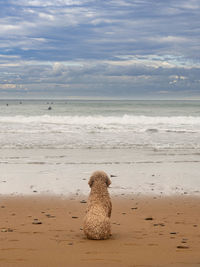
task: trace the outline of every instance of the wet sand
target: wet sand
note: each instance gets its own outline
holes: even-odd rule
[[[157,196],[153,197],[136,196],[134,194],[130,195],[112,196],[113,210],[111,219],[112,227],[112,235],[110,239],[101,241],[87,240],[84,236],[82,228],[82,223],[86,206],[86,197],[74,196],[70,198],[52,197],[43,197],[39,196],[31,197],[8,197],[4,196],[0,197],[0,267],[9,266],[24,267],[35,266],[39,267],[64,266],[186,266],[191,267],[200,265],[200,198],[190,196],[168,197]]]
[[[151,193],[159,195],[162,194],[169,195],[173,194],[180,195],[186,193],[200,196],[200,181],[199,177],[200,169],[200,163],[199,150],[195,149],[170,149],[161,150],[143,149],[45,149],[0,149],[0,164],[1,168],[0,185],[0,195],[11,194],[15,195],[48,194],[64,195],[80,193],[88,195],[89,189],[87,181],[92,173],[97,170],[102,170],[111,176],[112,183],[109,190],[112,195],[119,195],[122,193],[147,194]]]

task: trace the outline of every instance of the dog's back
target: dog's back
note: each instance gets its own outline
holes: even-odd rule
[[[90,239],[108,239],[111,234],[111,226],[109,217],[111,216],[111,212],[112,206],[108,190],[107,189],[111,182],[106,173],[99,171],[94,173],[89,180],[89,184],[91,188],[90,196],[89,196],[86,215],[84,219],[84,223],[83,227],[85,235]]]
[[[103,207],[99,208],[98,206],[93,206],[95,207],[91,207],[89,211],[87,213],[84,220],[84,227],[83,227],[85,235],[86,235],[88,239],[107,239],[110,237],[111,231],[110,219],[106,216],[106,212],[101,208]]]

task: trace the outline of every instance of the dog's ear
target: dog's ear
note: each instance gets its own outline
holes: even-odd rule
[[[91,188],[92,186],[92,185],[94,181],[94,177],[92,176],[91,176],[88,183]]]
[[[106,181],[107,187],[111,184],[111,180],[107,177]]]

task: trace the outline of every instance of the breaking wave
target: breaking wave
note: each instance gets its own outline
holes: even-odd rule
[[[181,125],[200,125],[200,117],[188,116],[177,116],[167,117],[135,116],[131,115],[115,116],[55,116],[43,115],[41,116],[4,116],[0,117],[0,123],[39,123],[46,124],[44,123],[55,124],[74,124],[78,125],[89,124],[93,125],[95,124],[100,125],[105,124],[113,124],[134,125],[150,125],[150,124],[154,125],[158,124]]]
[[[40,116],[0,116],[0,148],[12,148],[19,147],[30,148],[34,147],[49,148],[78,148],[82,147],[93,148],[117,148],[148,147],[200,147],[199,137],[200,133],[200,117],[186,116],[182,116],[162,117],[125,115],[121,116],[55,116],[44,115]]]

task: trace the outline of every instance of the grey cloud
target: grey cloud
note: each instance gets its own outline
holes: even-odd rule
[[[49,92],[65,93],[66,95],[72,92],[82,96],[89,91],[90,94],[101,95],[106,94],[107,96],[116,95],[116,96],[142,94],[149,92],[154,93],[158,91],[181,92],[183,88],[189,92],[195,91],[200,93],[199,87],[200,83],[199,78],[199,68],[188,69],[184,68],[165,68],[161,67],[157,68],[153,67],[146,67],[145,65],[113,66],[112,64],[95,62],[93,64],[85,63],[74,65],[67,65],[60,63],[55,63],[52,65],[46,65],[24,66],[20,68],[12,67],[13,74],[9,77],[10,89],[18,89],[20,85],[29,90],[41,91],[48,88]],[[18,84],[16,88],[12,87],[13,84]]]
[[[120,54],[126,54],[129,50],[132,54],[139,53],[152,53],[185,54],[196,59],[192,52],[195,45],[198,46],[198,40],[191,30],[198,30],[198,17],[195,9],[184,8],[175,1],[170,0],[166,3],[162,1],[130,1],[109,1],[105,2],[97,1],[83,2],[75,1],[56,1],[52,3],[51,1],[19,1],[17,5],[12,2],[13,6],[16,10],[17,16],[14,12],[6,16],[6,21],[1,23],[1,28],[10,31],[15,41],[9,46],[15,48],[24,45],[25,49],[29,49],[32,54],[35,58],[40,57],[38,53],[34,51],[36,42],[30,42],[42,38],[46,41],[44,44],[40,43],[40,48],[43,53],[47,50],[54,51],[60,47],[60,54],[57,50],[58,61],[61,52],[65,59],[69,59],[69,54],[78,58],[88,58],[111,57]],[[166,14],[166,10],[171,7],[182,11],[181,15]],[[187,6],[193,6],[195,1],[188,1]],[[25,7],[19,11],[17,7],[18,4]],[[18,36],[22,36],[21,43],[16,40]],[[170,36],[177,36],[170,43]],[[184,38],[185,42],[177,41],[179,39]],[[186,23],[186,15],[190,22]],[[63,50],[63,44],[67,47]],[[71,2],[72,6],[68,7]]]
[[[103,1],[88,0],[84,1],[72,0],[59,0],[51,1],[31,0],[7,1],[3,0],[0,4],[0,45],[1,49],[0,64],[2,90],[20,90],[20,85],[30,91],[45,90],[51,92],[55,91],[65,93],[72,91],[80,95],[89,94],[107,94],[111,95],[136,94],[151,92],[194,92],[199,93],[199,70],[200,66],[199,45],[199,26],[200,20],[199,11],[200,3],[196,0],[170,1],[136,0]]]

